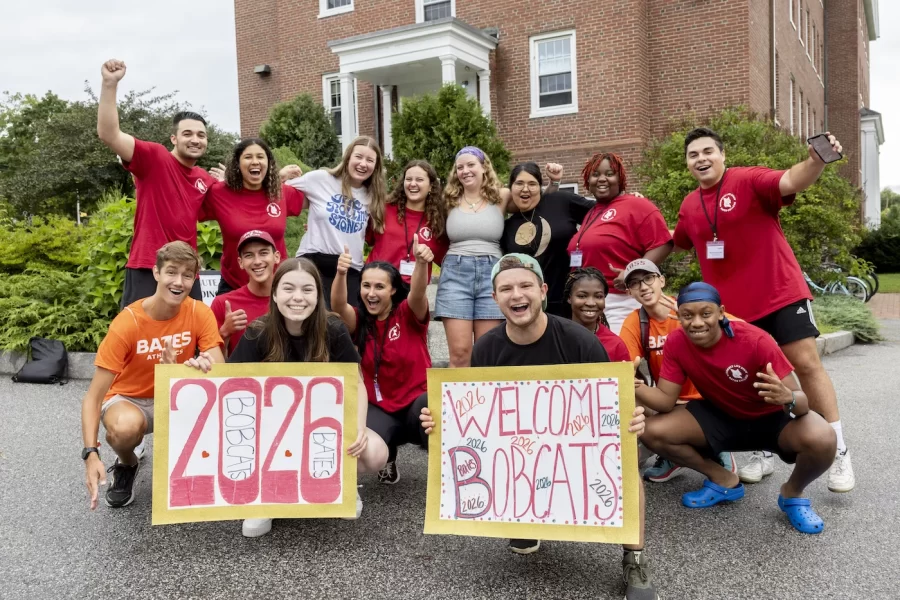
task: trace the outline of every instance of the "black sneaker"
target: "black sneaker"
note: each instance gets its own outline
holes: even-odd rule
[[[379,471],[378,475],[378,479],[381,484],[392,485],[398,483],[400,479],[399,471],[398,471],[395,460],[390,460],[385,464],[384,468]]]
[[[622,560],[624,581],[626,586],[626,593],[625,600],[660,600],[652,579],[652,573],[649,560],[643,551],[626,551]]]
[[[512,552],[523,555],[531,554],[537,552],[540,547],[540,540],[520,539],[509,539],[509,548]]]
[[[121,464],[117,458],[115,463],[106,471],[112,474],[112,479],[105,495],[105,501],[108,506],[114,508],[124,507],[131,503],[133,499],[133,487],[136,476],[139,469],[140,463],[130,466]]]

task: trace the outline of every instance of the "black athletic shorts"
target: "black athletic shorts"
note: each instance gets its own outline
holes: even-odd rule
[[[134,302],[151,296],[156,292],[157,286],[157,282],[153,275],[152,269],[138,268],[139,269],[125,268],[125,274],[124,291],[120,306],[120,310]],[[199,278],[197,278],[191,290],[190,297],[202,302],[202,292]]]
[[[713,458],[723,452],[738,452],[764,450],[778,454],[785,463],[795,463],[796,453],[784,451],[777,442],[782,431],[792,420],[783,410],[757,419],[737,419],[716,406],[713,402],[706,400],[689,401],[685,406],[701,427],[711,452],[709,458]]]
[[[780,346],[803,339],[819,337],[820,333],[816,325],[810,300],[803,299],[775,311],[751,323],[769,333]]]
[[[411,404],[397,412],[389,413],[383,410],[376,404],[370,402],[367,414],[367,427],[379,435],[390,449],[409,443],[418,445],[427,449],[428,443],[428,437],[421,426],[421,422],[419,417],[422,408],[427,406],[427,393],[423,393],[414,400]]]

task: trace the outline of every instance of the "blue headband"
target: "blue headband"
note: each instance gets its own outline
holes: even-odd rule
[[[705,282],[693,282],[681,289],[676,302],[679,306],[684,304],[696,302],[710,302],[720,306],[722,305],[720,295],[716,288]],[[728,318],[723,316],[719,323],[727,337],[734,338],[734,332],[732,327]]]
[[[474,146],[466,146],[461,149],[456,155],[456,159],[465,154],[469,154],[473,155],[479,159],[482,164],[485,162],[486,156],[482,150]]]

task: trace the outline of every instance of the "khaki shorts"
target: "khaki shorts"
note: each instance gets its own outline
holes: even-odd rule
[[[120,395],[115,395],[103,403],[101,407],[101,420],[103,419],[108,409],[117,404],[123,402],[131,404],[140,410],[144,416],[147,424],[147,428],[145,435],[153,432],[154,426],[154,398],[133,398]]]

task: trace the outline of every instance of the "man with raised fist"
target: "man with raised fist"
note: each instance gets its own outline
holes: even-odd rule
[[[185,242],[169,242],[158,250],[152,273],[157,284],[155,293],[148,298],[131,303],[114,319],[98,350],[95,362],[96,370],[82,404],[83,459],[85,464],[91,511],[97,507],[99,486],[105,483],[105,472],[112,472],[113,480],[105,495],[106,504],[112,508],[129,505],[133,498],[133,486],[140,463],[135,451],[146,434],[152,433],[154,420],[154,370],[156,364],[189,364],[207,372],[212,363],[224,363],[221,340],[212,311],[203,302],[187,297],[199,270],[199,257]],[[113,464],[107,471],[99,455],[99,424],[101,420],[106,430],[106,442],[117,456]]]
[[[174,148],[170,151],[160,144],[139,140],[120,130],[116,101],[117,85],[127,72],[124,61],[113,59],[104,63],[101,68],[102,82],[98,108],[97,130],[101,141],[119,156],[123,165],[134,177],[136,192],[136,206],[133,240],[127,264],[123,297],[120,306],[125,307],[137,300],[154,294],[156,286],[153,270],[156,251],[167,242],[183,241],[196,250],[196,232],[197,216],[207,190],[215,180],[195,163],[205,154],[208,142],[205,119],[197,113],[184,111],[174,115],[171,142]],[[202,300],[199,278],[189,290],[192,298]]]

